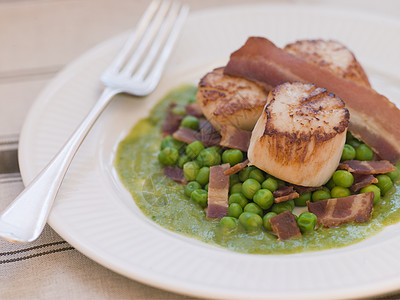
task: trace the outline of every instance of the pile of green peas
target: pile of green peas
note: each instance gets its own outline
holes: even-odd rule
[[[229,206],[228,211],[228,216],[221,219],[219,224],[224,233],[231,233],[240,226],[250,233],[256,233],[261,230],[272,231],[270,219],[275,216],[286,211],[291,211],[297,206],[306,206],[306,201],[310,199],[301,194],[299,198],[275,204],[273,192],[286,183],[270,175],[254,166],[248,166],[236,174],[230,176],[230,186],[228,202]],[[303,233],[314,230],[318,218],[313,214],[309,212],[302,212],[296,219],[300,229]]]
[[[295,207],[305,207],[308,201],[314,202],[326,199],[345,197],[353,194],[349,188],[354,183],[354,177],[350,172],[343,170],[337,170],[326,184],[318,190],[301,194],[298,198],[280,203],[274,203],[273,192],[286,183],[268,174],[254,166],[248,166],[236,174],[230,175],[230,185],[228,203],[228,216],[221,219],[219,225],[225,234],[230,234],[240,226],[250,233],[259,232],[260,230],[271,231],[270,218],[288,210],[292,212]],[[182,169],[184,176],[188,182],[184,188],[185,195],[203,208],[207,207],[207,202],[210,167],[221,164],[228,163],[232,166],[243,161],[247,155],[238,149],[224,149],[218,146],[205,147],[201,141],[197,141],[187,144],[176,139],[171,136],[167,136],[162,140],[158,157],[159,162],[165,166],[176,166]],[[351,160],[372,160],[374,156],[372,149],[355,138],[348,132],[340,161]],[[390,173],[377,175],[378,183],[364,187],[358,193],[374,192],[374,204],[378,203],[382,196],[391,190],[400,173],[397,167],[395,171]],[[299,216],[295,216],[299,227],[302,233],[314,231],[318,217],[309,212],[303,212]],[[199,130],[199,119],[192,116],[186,116],[182,119],[181,126],[195,130]]]
[[[374,158],[374,152],[369,146],[357,139],[348,130],[346,140],[341,157],[341,161],[351,160],[370,161]],[[394,182],[399,178],[399,170],[396,166],[394,171],[389,173],[377,175],[378,183],[369,185],[361,189],[358,193],[374,192],[374,204],[378,203],[382,196],[383,196],[392,189]],[[342,170],[337,170],[326,185],[330,190],[330,194],[331,198],[345,197],[352,194],[348,188],[353,184],[354,178],[350,172]],[[325,193],[322,197],[328,196]]]

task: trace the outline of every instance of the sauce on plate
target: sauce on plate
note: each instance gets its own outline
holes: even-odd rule
[[[224,247],[237,252],[259,254],[285,254],[319,250],[346,246],[360,241],[378,232],[386,226],[400,221],[400,190],[397,183],[374,207],[370,222],[359,224],[347,224],[333,228],[321,228],[305,234],[298,239],[279,241],[276,236],[265,231],[261,231],[253,235],[239,230],[227,236],[220,232],[218,221],[212,221],[206,220],[204,211],[200,206],[189,199],[184,193],[184,186],[166,178],[163,174],[162,167],[157,158],[162,138],[161,133],[161,127],[165,114],[166,108],[171,101],[184,104],[191,98],[195,97],[197,87],[184,85],[171,91],[151,112],[149,117],[141,120],[134,126],[129,134],[119,144],[115,161],[115,166],[121,181],[131,194],[136,204],[146,216],[165,228],[210,244]]]

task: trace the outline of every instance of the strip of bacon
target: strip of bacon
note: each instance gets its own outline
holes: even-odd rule
[[[223,126],[221,129],[221,134],[222,138],[220,144],[222,146],[230,148],[238,149],[242,151],[247,152],[249,146],[251,135],[251,131],[242,130],[232,126]]]
[[[228,214],[228,204],[229,182],[229,176],[223,173],[230,168],[229,162],[225,164],[210,167],[209,183],[208,192],[208,196],[207,219],[220,219]]]
[[[209,121],[205,119],[200,119],[200,128],[201,140],[206,147],[211,146],[215,146],[219,145],[221,140],[221,136],[219,132],[215,129]]]
[[[308,187],[296,185],[293,186],[295,191],[301,195],[302,194],[309,193],[307,192],[312,192],[317,190],[321,190],[322,188],[322,186],[316,187]]]
[[[270,219],[270,222],[272,230],[276,233],[280,241],[281,240],[287,240],[293,238],[301,237],[301,233],[297,223],[294,215],[289,211],[286,211],[282,213],[275,216]]]
[[[198,117],[198,118],[203,116],[203,113],[200,107],[197,102],[193,102],[195,103],[191,103],[185,106],[185,111],[186,109],[187,114],[193,116]]]
[[[289,194],[274,198],[274,202],[277,203],[279,203],[294,199],[298,198],[299,196],[300,195],[296,192],[294,191]]]
[[[224,70],[225,74],[243,77],[247,79],[273,86],[286,82],[300,81],[313,83],[334,93],[344,101],[350,112],[351,118],[349,129],[355,136],[361,139],[372,148],[382,158],[396,163],[400,156],[400,111],[394,104],[371,88],[340,77],[316,65],[311,64],[300,58],[277,47],[267,39],[259,37],[250,37],[242,47],[231,55],[230,60]]]
[[[293,192],[294,191],[294,187],[293,186],[289,186],[283,185],[278,188],[278,189],[273,192],[274,197],[279,197],[287,195]]]
[[[381,174],[391,172],[395,170],[395,167],[390,162],[385,160],[377,161],[364,161],[352,160],[348,160],[339,164],[339,169],[346,170],[352,173],[357,174],[364,175],[377,174]]]
[[[353,192],[356,192],[365,187],[369,185],[374,183],[378,183],[378,179],[376,178],[372,175],[360,175],[354,174],[354,181],[352,185],[351,185],[349,189]]]
[[[172,102],[168,105],[166,117],[162,125],[162,132],[164,136],[168,135],[172,135],[179,127],[183,118],[182,116],[177,115],[173,113],[173,109],[176,105],[176,103]]]
[[[295,191],[293,186],[282,186],[277,189],[277,190],[273,192],[274,197],[274,201],[275,203],[279,203],[297,198],[299,197],[299,194]]]
[[[175,131],[172,135],[175,139],[182,141],[188,144],[201,139],[201,135],[200,132],[193,130],[189,128],[183,127],[179,127],[179,129]]]
[[[239,172],[243,169],[248,165],[249,161],[247,158],[246,160],[237,164],[236,164],[224,172],[225,175],[232,175]]]
[[[307,202],[309,212],[314,213],[317,217],[317,224],[323,225],[325,227],[334,227],[343,224],[355,221],[360,223],[368,221],[370,219],[373,207],[374,192],[369,192],[367,193],[359,194],[341,198],[321,200],[316,202]]]
[[[163,168],[163,171],[164,175],[181,184],[187,184],[187,181],[185,177],[184,176],[183,169],[177,167],[167,166]]]

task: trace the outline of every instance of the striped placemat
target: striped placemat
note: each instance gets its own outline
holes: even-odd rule
[[[47,224],[37,240],[31,243],[11,243],[0,238],[0,299],[144,299],[194,299],[156,289],[131,280],[113,272],[101,266],[84,256],[65,241]],[[0,212],[23,190],[24,186],[18,169],[18,136],[0,136]]]
[[[2,273],[6,267],[5,265],[14,263],[19,261],[46,256],[59,252],[73,250],[71,246],[54,233],[48,225],[41,236],[36,242],[25,244],[20,244],[10,243],[0,239],[0,262]],[[18,161],[18,136],[14,135],[0,136],[0,209],[3,210],[22,190],[24,186],[19,172]]]

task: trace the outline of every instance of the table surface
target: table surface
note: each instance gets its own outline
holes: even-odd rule
[[[150,1],[137,0],[0,0],[0,184],[0,210],[24,188],[18,173],[16,154],[19,133],[30,107],[40,92],[61,69],[78,56],[98,43],[133,27]],[[0,243],[0,299],[51,299],[55,298],[96,299],[126,298],[133,299],[189,299],[188,297],[174,294],[149,287],[121,276],[95,263],[81,254],[66,243],[47,226],[45,232],[35,244],[25,246],[10,244],[4,241]],[[304,3],[319,6],[326,6],[350,10],[371,12],[400,20],[400,1],[396,0],[331,0],[308,0],[260,1],[252,0],[245,3],[286,3],[293,4]],[[194,11],[227,5],[243,4],[244,0],[185,0]],[[12,259],[6,257],[11,255],[20,255]],[[395,294],[390,299],[399,299]]]

